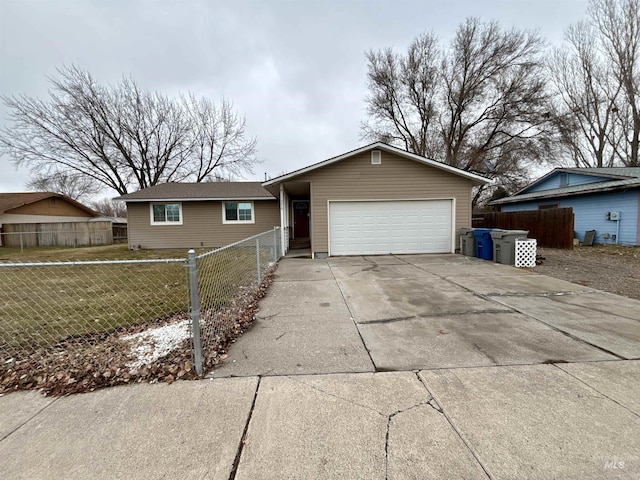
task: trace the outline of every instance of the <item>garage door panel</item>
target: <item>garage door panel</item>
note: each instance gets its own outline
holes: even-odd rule
[[[406,253],[447,253],[451,251],[452,200],[421,200],[419,201],[376,201],[368,202],[358,201],[330,202],[329,217],[330,247],[331,255],[340,255]]]

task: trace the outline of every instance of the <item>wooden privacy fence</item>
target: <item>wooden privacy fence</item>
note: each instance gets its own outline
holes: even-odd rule
[[[113,243],[112,223],[108,221],[100,221],[96,222],[74,222],[3,224],[0,246],[18,248],[52,246],[68,246],[73,247],[97,245],[109,245]]]
[[[473,228],[498,228],[512,230],[529,230],[529,238],[536,238],[538,246],[550,248],[573,249],[574,227],[574,216],[572,208],[549,209],[511,212],[492,212],[480,214],[474,214],[472,224]]]
[[[115,243],[122,242],[126,242],[128,238],[128,228],[127,224],[119,223],[113,223],[112,227],[113,237],[113,242]]]

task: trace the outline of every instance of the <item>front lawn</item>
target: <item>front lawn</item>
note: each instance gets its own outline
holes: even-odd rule
[[[55,248],[31,249],[23,252],[0,249],[0,263],[125,260],[140,260],[140,263],[122,264],[57,265],[0,267],[0,348],[15,351],[28,347],[52,346],[64,339],[111,332],[118,328],[147,323],[158,323],[188,309],[187,271],[185,267],[186,250],[148,250],[132,251],[121,245],[74,248]],[[256,276],[255,248],[234,248],[209,256],[198,264],[201,302],[201,308],[220,308],[241,288],[253,284]],[[174,263],[162,262],[150,263],[146,260],[180,258]]]
[[[116,260],[137,260],[171,258],[187,258],[187,249],[140,250],[129,250],[127,244],[114,244],[105,246],[77,247],[43,247],[27,248],[22,252],[17,248],[10,248],[0,247],[0,263],[15,262],[73,261]]]
[[[48,265],[0,267],[0,345],[10,349],[52,345],[65,338],[112,331],[122,327],[157,320],[173,313],[187,311],[186,274],[183,262],[169,263],[152,263],[68,265]],[[3,263],[16,262],[56,262],[106,260],[146,260],[159,257],[173,258],[177,252],[130,251],[121,245],[103,247],[28,250],[24,255],[19,252],[0,252]]]

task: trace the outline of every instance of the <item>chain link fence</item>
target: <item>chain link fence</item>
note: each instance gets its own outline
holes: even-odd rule
[[[195,366],[198,374],[216,362],[220,348],[225,348],[230,339],[235,338],[252,319],[244,317],[260,296],[263,284],[275,267],[281,253],[280,228],[244,240],[197,256],[191,250],[189,259],[190,279],[190,301],[194,330],[193,341]],[[227,272],[223,277],[218,272]]]
[[[185,284],[184,259],[84,262],[53,262],[10,264],[0,264],[0,291],[2,292],[0,341],[5,354],[16,355],[25,348],[53,346],[66,339],[75,338],[79,340],[88,335],[107,333],[122,327],[135,325],[166,317],[171,314],[185,311],[187,305]]]
[[[199,254],[190,250],[188,257],[153,260],[128,260],[24,263],[0,263],[0,391],[12,388],[35,388],[52,382],[68,382],[69,391],[83,391],[97,385],[127,383],[137,375],[147,379],[154,369],[169,379],[182,376],[194,365],[198,374],[217,363],[218,352],[250,322],[245,315],[256,302],[264,283],[280,256],[280,230],[275,229],[228,246]]]

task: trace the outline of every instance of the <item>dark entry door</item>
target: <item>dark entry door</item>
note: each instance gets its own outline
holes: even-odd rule
[[[303,201],[297,201],[293,203],[294,211],[294,238],[309,238],[309,202]]]

